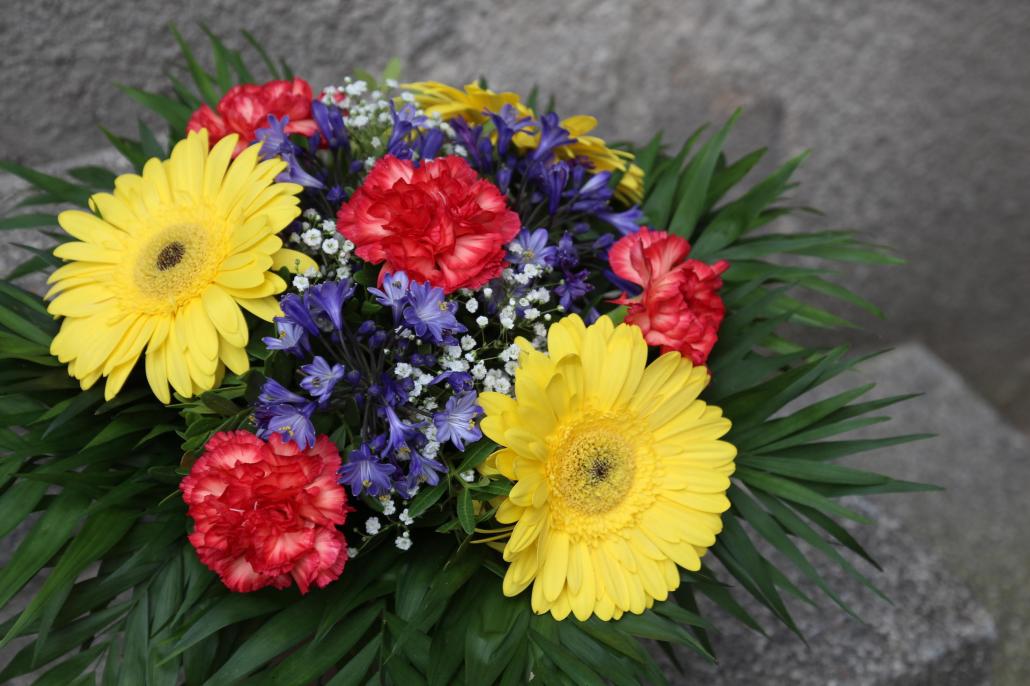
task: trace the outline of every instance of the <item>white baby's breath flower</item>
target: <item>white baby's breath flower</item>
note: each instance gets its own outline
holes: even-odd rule
[[[378,518],[373,516],[368,518],[365,523],[365,528],[366,532],[370,535],[374,535],[378,534],[381,529],[381,524]]]
[[[310,285],[309,279],[302,275],[295,275],[292,281],[293,286],[298,290],[302,291],[306,290]]]
[[[320,245],[323,239],[322,232],[314,227],[305,231],[302,235],[302,239],[305,244],[311,247],[316,247]]]

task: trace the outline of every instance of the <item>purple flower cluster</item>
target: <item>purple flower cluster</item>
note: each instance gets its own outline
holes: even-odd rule
[[[385,275],[379,288],[367,288],[370,298],[363,309],[354,295],[357,288],[350,280],[321,283],[300,294],[288,294],[280,300],[284,315],[275,319],[278,336],[263,339],[267,348],[296,358],[295,385],[266,378],[253,413],[262,438],[276,432],[304,447],[313,443],[317,433],[315,426],[324,417],[325,426],[337,429],[338,443],[351,445],[339,478],[356,494],[379,496],[395,491],[405,498],[411,496],[423,482],[434,486],[447,468],[437,457],[443,443],[460,450],[483,437],[476,423],[481,413],[470,374],[451,370],[425,374],[436,366],[439,346],[453,346],[466,329],[455,317],[456,304],[447,300],[442,290],[425,283],[411,282],[404,273]],[[369,302],[379,302],[388,321],[368,309]]]
[[[524,230],[515,241],[517,248],[510,253],[511,263],[517,265],[534,264],[554,270],[551,286],[565,311],[591,313],[584,303],[595,287],[590,277],[604,272],[607,265],[607,250],[619,236],[636,231],[644,213],[637,206],[617,212],[613,207],[612,174],[606,171],[595,173],[587,159],[559,159],[558,149],[576,141],[562,125],[556,113],[547,113],[536,120],[526,117],[519,118],[515,109],[508,104],[498,113],[487,112],[490,126],[472,126],[460,118],[449,121],[457,141],[466,149],[470,163],[480,173],[493,177],[500,188],[510,196],[513,207],[533,231]],[[512,142],[519,133],[539,136],[537,147],[527,154],[520,154]]]

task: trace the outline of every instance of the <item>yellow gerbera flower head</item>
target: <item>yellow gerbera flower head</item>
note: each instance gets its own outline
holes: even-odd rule
[[[621,617],[624,612],[641,613],[680,585],[679,567],[698,571],[701,558],[722,528],[721,514],[730,506],[726,494],[734,468],[735,446],[719,440],[731,427],[720,409],[697,399],[709,378],[707,370],[671,351],[647,365],[648,348],[638,327],[622,324],[617,327],[605,316],[589,327],[573,314],[549,327],[546,353],[533,350],[525,340],[519,341],[523,351],[515,377],[515,398],[497,393],[482,393],[478,399],[485,412],[481,430],[502,447],[484,464],[484,472],[496,470],[515,483],[508,496],[498,505],[497,521],[515,525],[502,553],[509,566],[503,582],[504,594],[514,596],[532,584],[532,607],[536,613],[550,612],[559,621],[572,613],[582,621],[594,614],[604,620]]]
[[[106,377],[105,398],[116,396],[145,348],[146,374],[153,392],[164,403],[170,402],[169,384],[186,398],[217,386],[226,367],[238,374],[248,370],[248,330],[240,306],[267,321],[281,313],[275,295],[285,290],[285,282],[271,270],[286,266],[302,271],[316,265],[304,254],[284,249],[277,234],[299,215],[298,184],[273,182],[286,164],[277,158],[259,162],[257,144],[231,160],[237,136],[226,136],[209,151],[207,130],[193,133],[175,146],[168,160],[149,159],[141,175],[127,174],[116,178],[114,192],[93,195],[89,205],[97,212],[65,211],[57,217],[61,227],[78,240],[56,247],[54,255],[68,261],[50,276],[49,313],[65,317],[50,349],[87,390],[101,377]]]
[[[438,115],[444,120],[459,117],[472,124],[484,124],[489,118],[483,111],[498,112],[506,105],[512,106],[520,117],[536,118],[536,114],[521,101],[518,94],[511,92],[496,93],[475,83],[468,84],[461,90],[439,82],[426,81],[402,84],[402,88],[411,90],[417,102],[429,115]],[[561,124],[575,140],[570,144],[557,148],[556,152],[562,159],[587,158],[593,165],[595,170],[623,174],[616,188],[616,197],[627,203],[640,203],[643,197],[643,170],[633,162],[635,156],[627,151],[609,148],[602,138],[586,135],[597,126],[597,119],[587,115],[578,115],[562,120]],[[521,150],[533,149],[539,144],[540,133],[521,132],[512,139]]]

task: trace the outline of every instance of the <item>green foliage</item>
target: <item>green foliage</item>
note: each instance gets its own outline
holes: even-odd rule
[[[762,149],[730,163],[722,150],[736,116],[703,142],[701,129],[675,154],[665,154],[660,135],[635,152],[646,175],[645,211],[650,226],[689,237],[696,259],[731,261],[723,293],[728,313],[710,363],[714,379],[704,396],[734,421],[729,439],[739,450],[729,513],[712,552],[720,567],[683,574],[680,590],[645,613],[613,622],[564,620],[532,615],[527,594],[507,599],[500,590],[504,566],[489,545],[494,500],[512,488],[502,477],[461,478],[495,448],[485,440],[469,450],[440,483],[419,493],[408,509],[419,521],[418,546],[404,554],[387,545],[362,552],[338,582],[302,597],[294,590],[231,595],[197,559],[186,539],[187,519],[176,489],[184,459],[195,457],[212,432],[244,426],[261,372],[227,379],[222,388],[167,408],[132,380],[118,399],[106,403],[99,388],[82,392],[48,351],[57,326],[35,296],[11,281],[54,266],[48,251],[39,251],[0,283],[0,522],[0,535],[29,528],[0,574],[0,605],[4,606],[36,579],[43,581],[26,607],[0,626],[0,647],[23,635],[34,639],[1,669],[0,682],[39,670],[38,684],[96,683],[89,671],[102,663],[101,683],[164,684],[365,684],[522,684],[531,676],[545,684],[667,683],[640,640],[687,647],[701,659],[713,659],[709,621],[697,612],[700,595],[757,632],[762,625],[737,599],[743,591],[797,633],[785,594],[811,603],[810,589],[796,586],[779,566],[784,560],[839,607],[852,612],[810,560],[820,554],[876,594],[874,581],[855,564],[876,563],[839,520],[866,523],[866,517],[837,502],[844,495],[910,491],[928,488],[837,464],[846,456],[922,438],[918,435],[840,441],[839,435],[887,420],[876,413],[911,396],[864,400],[871,383],[811,402],[808,395],[862,361],[842,348],[818,349],[791,341],[799,326],[837,328],[850,322],[806,299],[817,294],[878,316],[875,306],[833,282],[826,262],[897,263],[884,249],[860,242],[853,232],[776,233],[768,225],[797,209],[785,203],[801,155],[742,192],[733,192],[764,155]],[[203,101],[212,106],[233,83],[255,79],[243,56],[205,28],[211,49],[207,66],[173,28],[184,57],[186,81],[171,74],[171,95],[121,88],[168,124],[171,144],[182,135],[189,113]],[[84,204],[91,193],[110,189],[115,175],[96,166],[73,169],[65,180],[8,162],[0,168],[23,178],[36,190],[21,205]],[[168,150],[141,120],[137,140],[104,131],[135,169]],[[0,230],[54,227],[54,215],[30,211],[0,220]],[[289,67],[272,59],[251,35],[243,34],[272,78],[289,78]],[[276,375],[275,356],[263,361],[265,374]],[[396,76],[400,64],[390,63],[386,76]]]

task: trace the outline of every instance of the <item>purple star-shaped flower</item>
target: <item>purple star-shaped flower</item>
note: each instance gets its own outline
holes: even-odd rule
[[[477,403],[477,395],[473,392],[467,392],[460,395],[453,395],[447,401],[443,410],[436,413],[433,418],[434,424],[437,430],[437,440],[441,442],[450,441],[459,451],[465,451],[465,442],[474,442],[482,438],[482,433],[476,424],[476,418],[483,414],[483,410]]]
[[[299,368],[305,375],[300,384],[313,398],[324,404],[330,397],[335,386],[345,376],[345,369],[343,365],[338,363],[331,365],[321,356],[315,356],[312,362]]]
[[[457,321],[454,314],[455,306],[445,301],[443,290],[428,283],[411,282],[409,289],[408,303],[403,312],[404,321],[415,333],[418,337],[427,339],[433,343],[440,344],[451,338],[448,334],[465,332],[466,328]]]

